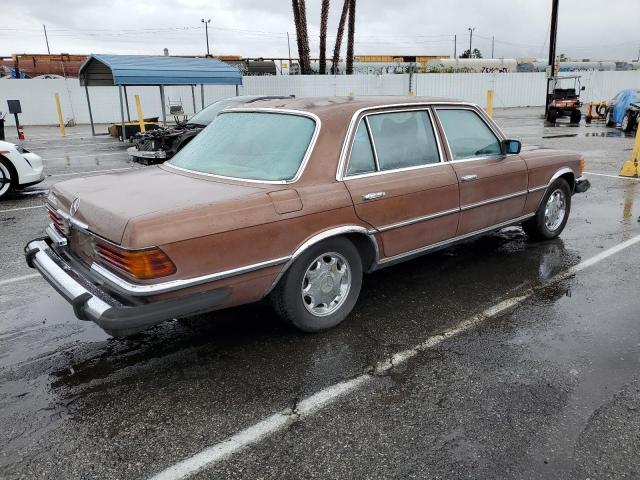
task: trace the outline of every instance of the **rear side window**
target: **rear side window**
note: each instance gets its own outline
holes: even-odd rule
[[[361,120],[357,129],[352,147],[348,169],[348,175],[354,175],[373,172],[376,170],[375,161],[372,148],[366,126],[365,121]]]
[[[493,156],[502,155],[501,143],[496,136],[483,120],[473,110],[459,109],[439,109],[437,112],[445,133],[454,160],[467,159],[475,157]]]
[[[368,119],[378,159],[379,167],[381,171],[438,163],[439,157],[435,134],[428,113],[424,111],[409,111],[370,115]]]

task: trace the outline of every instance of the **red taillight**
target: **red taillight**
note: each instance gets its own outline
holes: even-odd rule
[[[57,213],[51,207],[47,207],[48,209],[48,214],[50,219],[52,223],[55,227],[60,233],[64,233],[64,224],[62,220]]]
[[[134,251],[123,249],[115,245],[100,241],[96,241],[95,248],[96,257],[102,263],[123,271],[138,279],[150,279],[162,277],[170,275],[176,272],[176,266],[163,251],[156,247]]]

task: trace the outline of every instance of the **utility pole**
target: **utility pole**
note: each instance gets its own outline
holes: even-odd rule
[[[549,95],[550,85],[555,75],[556,48],[557,38],[558,16],[559,0],[552,0],[551,26],[550,29],[549,52],[549,62],[550,72],[547,81],[545,97],[545,116],[547,115],[549,107]]]
[[[289,32],[287,32],[288,53],[289,57],[289,68],[291,68],[291,63],[292,59],[291,56],[290,39]]]
[[[470,59],[473,58],[472,47],[472,43],[473,31],[477,28],[473,27],[469,27],[468,29],[470,33],[469,48],[469,57]]]
[[[494,55],[495,37],[496,36],[492,36],[492,40],[491,57],[492,59],[495,58]]]
[[[211,56],[210,55],[209,43],[208,30],[208,25],[211,21],[211,19],[207,19],[205,22],[205,19],[201,19],[201,22],[204,23],[205,27],[206,42],[207,48],[207,57]]]
[[[453,57],[454,59],[457,58],[457,34],[454,34],[454,50]]]
[[[43,23],[43,27],[46,44],[48,53],[50,56],[50,50],[49,46],[47,33],[46,29],[46,25],[44,24]]]

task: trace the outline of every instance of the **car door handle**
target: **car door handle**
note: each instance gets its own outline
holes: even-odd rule
[[[373,192],[371,193],[363,194],[362,199],[365,201],[369,201],[378,199],[382,198],[386,196],[386,192]]]
[[[470,174],[472,175],[465,175],[461,177],[461,181],[466,182],[473,181],[477,179],[478,179],[478,175],[474,174]]]

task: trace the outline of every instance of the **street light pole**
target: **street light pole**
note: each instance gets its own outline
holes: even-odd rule
[[[550,29],[549,54],[549,64],[550,70],[546,85],[545,104],[545,115],[547,115],[549,108],[549,96],[551,87],[550,86],[556,74],[555,72],[556,58],[556,50],[557,36],[558,20],[559,0],[552,0],[551,24]]]
[[[211,56],[210,55],[209,43],[208,30],[208,25],[211,21],[211,19],[207,19],[205,22],[205,19],[201,19],[201,22],[204,23],[205,27],[206,40],[207,48],[207,57]]]
[[[472,49],[472,41],[473,33],[476,28],[474,27],[469,27],[468,29],[470,33],[469,53],[469,57],[467,58],[473,58]]]

